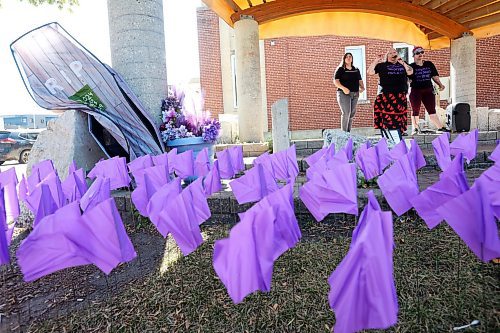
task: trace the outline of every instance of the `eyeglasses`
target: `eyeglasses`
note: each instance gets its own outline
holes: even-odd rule
[[[415,52],[415,55],[421,55],[425,53],[424,51],[419,51]]]

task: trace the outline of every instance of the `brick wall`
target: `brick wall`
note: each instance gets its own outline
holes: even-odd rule
[[[333,75],[341,60],[346,46],[365,45],[366,67],[379,54],[384,52],[394,44],[391,42],[366,38],[331,36],[280,38],[265,41],[266,76],[267,92],[268,124],[271,129],[271,105],[281,98],[289,98],[290,130],[302,130],[332,128],[340,128],[340,111],[336,99],[336,89],[333,83]],[[206,92],[206,107],[217,113],[222,112],[222,88],[221,81],[218,24],[216,15],[208,9],[200,9],[198,13],[198,26],[199,32],[201,85]],[[477,106],[487,106],[491,108],[500,108],[500,94],[496,78],[500,64],[498,53],[500,42],[500,36],[477,41]],[[367,76],[367,101],[359,103],[353,127],[373,127],[373,104],[377,91],[378,76]],[[449,76],[450,48],[439,50],[427,51],[426,58],[435,64],[441,76]],[[441,107],[446,108],[446,101],[441,101]],[[424,116],[423,107],[419,113]]]
[[[214,12],[207,8],[197,8],[197,15],[198,37],[199,48],[200,78],[200,84],[205,96],[205,109],[215,116],[223,112],[222,78],[221,71],[220,39],[218,17]]]

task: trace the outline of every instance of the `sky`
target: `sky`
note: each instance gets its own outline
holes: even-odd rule
[[[0,102],[0,114],[27,114],[43,111],[30,97],[23,83],[10,51],[10,44],[21,35],[32,29],[47,23],[56,21],[81,43],[103,62],[110,64],[111,60],[110,50],[107,5],[107,0],[80,0],[80,5],[72,7],[71,12],[67,9],[60,10],[54,5],[32,6],[25,1],[13,0],[1,0],[0,15]],[[164,14],[168,84],[186,84],[190,79],[199,77],[199,67],[196,10],[201,4],[200,0],[163,0]]]

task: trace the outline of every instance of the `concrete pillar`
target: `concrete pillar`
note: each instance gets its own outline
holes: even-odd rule
[[[163,0],[150,0],[146,1],[128,0],[108,0],[108,11],[112,66],[117,72],[121,74],[158,125],[161,121],[161,100],[166,97],[168,92],[165,51],[165,44],[163,10]]]
[[[251,17],[243,17],[234,24],[236,39],[235,47],[236,61],[236,79],[238,108],[240,141],[245,142],[260,142],[264,141],[263,132],[261,81],[260,57],[259,42],[258,23]]]
[[[452,103],[468,103],[471,108],[471,128],[477,128],[477,123],[478,119],[476,109],[476,38],[470,35],[465,35],[462,37],[451,41],[451,57],[450,61],[451,89],[451,93]]]
[[[271,108],[272,114],[272,129],[273,149],[273,153],[288,149],[290,145],[288,126],[289,122],[288,105],[288,99],[284,98],[277,101],[273,104]]]

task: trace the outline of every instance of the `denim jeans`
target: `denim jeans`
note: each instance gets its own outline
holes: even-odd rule
[[[359,92],[351,92],[348,94],[346,94],[342,91],[337,91],[337,100],[341,110],[341,128],[343,131],[350,132],[352,123],[356,110],[357,103],[359,96]]]

